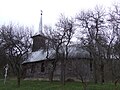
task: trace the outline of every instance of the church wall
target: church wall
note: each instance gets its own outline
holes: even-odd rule
[[[88,59],[71,59],[73,60],[68,60],[66,63],[65,74],[66,74],[65,76],[66,80],[70,80],[71,79],[77,81],[81,80],[80,79],[80,75],[85,79],[83,80],[90,81],[94,82],[94,74],[93,76],[94,72],[93,65],[92,66],[92,70],[91,72],[90,65],[90,60]],[[52,60],[48,61],[50,60],[46,60],[44,61],[37,62],[31,63],[27,63],[23,65],[24,67],[24,78],[36,79],[45,80],[49,80],[50,71],[51,71]],[[111,62],[108,62],[104,64],[104,72],[105,82],[112,81],[113,81],[117,78],[112,74],[114,72],[116,76],[119,76],[120,71],[118,70],[120,69],[119,65],[120,61],[112,61],[112,63],[114,62],[115,64],[111,64]],[[61,69],[61,65],[60,62],[61,61],[57,62],[56,68],[54,74],[54,80],[60,80]],[[99,82],[101,79],[100,63],[97,63],[97,78]],[[41,68],[43,62],[45,64],[43,65],[45,69],[44,72],[41,72]],[[113,68],[113,72],[112,71]],[[113,65],[115,66],[112,66]]]
[[[52,66],[51,68],[52,62],[52,60],[48,61],[46,60],[44,61],[37,62],[31,63],[27,63],[23,65],[24,69],[26,69],[25,72],[27,72],[23,75],[26,75],[23,77],[28,78],[40,78],[44,80],[48,80],[49,78],[50,73]],[[84,64],[86,63],[82,61],[84,60],[68,60],[66,63],[66,67],[65,71],[66,73],[65,77],[66,75],[66,80],[69,79],[73,79],[77,80],[78,79],[77,76],[78,73],[75,73],[79,71],[80,74],[81,73],[81,71],[83,76],[86,72],[90,74],[89,71],[90,70],[89,67],[89,62],[88,64]],[[61,65],[60,62],[61,61],[57,62],[56,68],[54,72],[54,79],[56,80],[60,80],[61,69]],[[41,71],[42,67],[41,69],[42,63],[44,63],[44,68],[45,68],[44,72]],[[78,71],[76,71],[77,69]]]

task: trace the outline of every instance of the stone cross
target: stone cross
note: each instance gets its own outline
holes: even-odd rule
[[[6,82],[6,78],[7,78],[9,65],[7,63],[4,67],[5,72],[4,77],[4,85]]]

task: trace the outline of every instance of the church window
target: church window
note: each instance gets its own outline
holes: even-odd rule
[[[41,65],[41,72],[45,72],[45,66],[43,62]]]

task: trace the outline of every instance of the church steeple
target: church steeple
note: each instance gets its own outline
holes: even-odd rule
[[[46,43],[45,43],[47,38],[44,36],[44,33],[42,23],[42,19],[43,11],[41,10],[40,18],[39,27],[38,33],[32,37],[33,39],[33,40],[32,52],[38,51],[38,50],[46,48]]]
[[[39,34],[41,34],[42,36],[43,32],[42,19],[43,11],[41,9],[41,15],[39,25]]]

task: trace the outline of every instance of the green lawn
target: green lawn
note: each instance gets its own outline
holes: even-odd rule
[[[83,90],[82,85],[80,82],[67,82],[65,86],[61,85],[60,82],[53,82],[53,83],[42,81],[36,81],[38,80],[34,81],[26,80],[22,80],[21,85],[22,86],[18,88],[16,84],[16,81],[15,80],[11,80],[6,82],[6,85],[3,84],[3,80],[0,80],[0,90]],[[89,84],[87,88],[87,90],[115,90],[120,90],[120,85],[118,85],[117,89],[115,89],[115,88],[114,84],[110,83],[108,85],[108,83],[106,84],[102,84],[104,85],[99,84],[95,85],[96,84]]]

